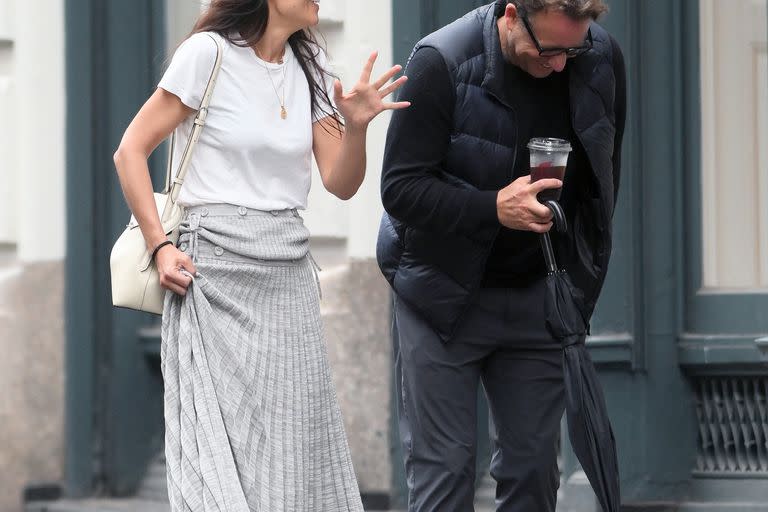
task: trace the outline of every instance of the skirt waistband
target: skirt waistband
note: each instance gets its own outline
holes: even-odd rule
[[[318,273],[320,269],[309,251],[309,233],[296,209],[264,211],[228,204],[211,204],[186,208],[184,219],[180,226],[179,248],[197,262],[201,259],[209,261],[226,261],[234,263],[287,266],[296,266],[309,262],[321,297],[320,285]]]
[[[216,204],[210,204],[194,206],[185,208],[185,217],[189,217],[192,214],[196,214],[201,217],[236,216],[238,215],[243,217],[252,216],[295,217],[299,217],[298,209],[287,209],[266,211],[240,206],[222,203]]]
[[[194,259],[198,254],[196,248],[199,242],[207,242],[226,251],[230,255],[234,254],[256,260],[298,260],[305,257],[309,249],[309,232],[297,210],[282,210],[271,212],[266,212],[241,206],[222,204],[212,204],[192,207],[187,210],[181,223],[179,243],[188,242]]]

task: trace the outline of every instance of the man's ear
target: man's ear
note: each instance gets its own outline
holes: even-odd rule
[[[508,3],[505,9],[504,16],[507,29],[511,30],[514,26],[517,21],[519,14],[516,6],[512,3]]]

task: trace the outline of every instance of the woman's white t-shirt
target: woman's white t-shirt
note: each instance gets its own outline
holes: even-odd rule
[[[225,203],[267,211],[296,208],[305,210],[311,182],[312,125],[323,113],[312,113],[308,81],[290,45],[286,44],[283,64],[268,63],[258,58],[252,48],[238,46],[224,40],[221,68],[212,97],[206,122],[194,151],[185,181],[179,196],[179,203],[184,206]],[[158,86],[175,95],[186,105],[198,110],[215,61],[216,45],[207,33],[196,33],[179,46]],[[173,163],[176,171],[193,124],[194,116],[190,116],[177,127]],[[321,79],[331,100],[333,96],[333,81],[324,75]],[[281,119],[280,97],[284,86],[287,119]],[[327,62],[325,54],[319,48],[318,63],[326,70]],[[328,113],[331,109],[318,98]]]

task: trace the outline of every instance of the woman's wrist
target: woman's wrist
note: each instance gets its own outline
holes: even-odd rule
[[[146,234],[145,235],[146,246],[148,251],[152,251],[161,243],[168,240],[168,236],[162,229],[158,229],[156,233]]]
[[[155,259],[160,250],[166,246],[171,245],[173,245],[173,241],[167,239],[159,243],[153,248],[151,256],[151,261],[155,261]]]
[[[369,123],[353,123],[345,122],[344,129],[345,135],[354,136],[361,136],[366,134]]]

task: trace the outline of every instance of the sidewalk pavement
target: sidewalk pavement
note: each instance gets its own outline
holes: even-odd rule
[[[26,506],[25,512],[170,512],[168,504],[155,501],[132,499],[92,499],[75,501],[64,500],[51,503],[31,503]],[[494,489],[492,484],[485,483],[478,490],[476,495],[475,512],[494,512],[493,503]],[[382,512],[405,512],[401,510],[381,511]]]

